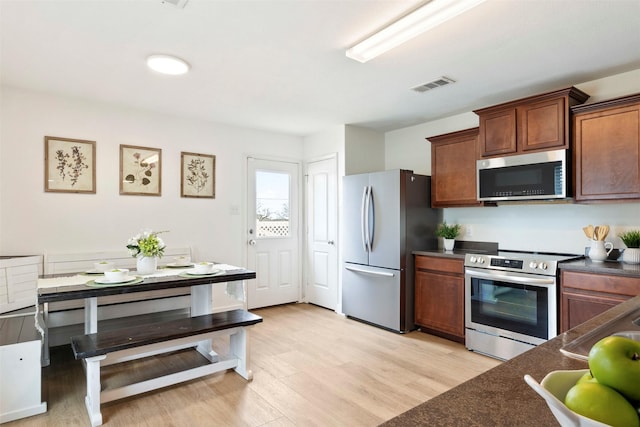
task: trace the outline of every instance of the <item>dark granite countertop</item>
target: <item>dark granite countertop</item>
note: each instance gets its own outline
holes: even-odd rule
[[[446,251],[443,249],[437,249],[417,250],[412,252],[413,255],[431,256],[451,258],[460,259],[464,260],[466,254],[471,253],[487,253],[495,254],[498,250],[498,243],[494,242],[456,241],[452,251]]]
[[[402,426],[478,426],[550,426],[558,424],[544,400],[524,382],[524,375],[529,374],[539,383],[550,371],[584,369],[588,367],[586,362],[570,358],[560,353],[559,349],[575,339],[612,319],[618,315],[640,305],[640,296],[637,296],[523,354],[512,359],[384,423],[385,427]],[[441,369],[449,369],[446,365]]]
[[[593,262],[590,258],[584,258],[576,260],[560,263],[558,267],[562,270],[573,271],[579,271],[593,273],[598,273],[614,275],[638,277],[640,278],[640,264],[630,264],[618,261]]]
[[[412,254],[420,256],[434,256],[439,257],[452,258],[464,260],[465,256],[468,252],[455,250],[451,251],[447,251],[440,249],[432,249],[434,250],[417,251],[413,251]]]

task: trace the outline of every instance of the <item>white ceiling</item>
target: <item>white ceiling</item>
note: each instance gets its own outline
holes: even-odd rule
[[[306,136],[338,124],[354,124],[383,132],[640,68],[640,0],[489,0],[474,9],[363,65],[344,56],[345,49],[423,3],[415,0],[397,1],[352,0],[189,0],[184,10],[157,0],[0,0],[0,77],[2,84],[51,92],[234,125]],[[193,65],[189,75],[177,77],[162,76],[146,69],[144,59],[153,53],[172,53],[185,59]],[[444,75],[457,83],[420,94],[409,89]]]

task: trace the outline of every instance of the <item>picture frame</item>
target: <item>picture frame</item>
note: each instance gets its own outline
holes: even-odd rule
[[[157,148],[145,147],[120,144],[120,168],[119,181],[120,195],[130,195],[161,196],[162,182],[162,150]]]
[[[96,194],[96,141],[46,136],[44,138],[45,152],[44,156],[45,164],[44,184],[46,192],[79,193]]]
[[[181,152],[181,197],[190,198],[215,198],[215,170],[216,156],[212,155],[188,152]]]

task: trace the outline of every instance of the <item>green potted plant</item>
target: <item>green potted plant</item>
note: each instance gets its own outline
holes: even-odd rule
[[[622,255],[622,261],[626,263],[635,264],[640,264],[640,230],[630,230],[619,234],[618,236],[627,247],[624,251]]]
[[[436,230],[436,236],[441,238],[442,236],[445,250],[453,250],[455,239],[458,235],[462,226],[459,224],[448,225],[445,220],[442,224],[439,224]]]

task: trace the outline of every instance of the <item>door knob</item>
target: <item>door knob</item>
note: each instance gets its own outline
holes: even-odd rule
[[[252,239],[251,239],[248,241],[249,245],[253,246],[256,245],[256,240]]]
[[[334,245],[336,243],[332,240],[329,240],[327,243],[330,245]]]

